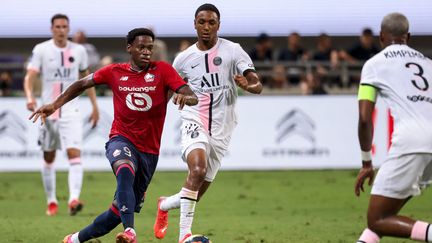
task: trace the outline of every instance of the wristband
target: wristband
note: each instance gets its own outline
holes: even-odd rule
[[[361,157],[362,161],[371,161],[372,159],[372,155],[371,150],[367,151],[361,151]]]

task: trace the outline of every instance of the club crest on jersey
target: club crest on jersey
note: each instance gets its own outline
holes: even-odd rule
[[[144,76],[144,80],[147,82],[153,82],[155,78],[155,75],[153,74],[148,73]]]
[[[219,66],[222,62],[222,61],[221,57],[217,56],[213,59],[213,64],[217,66]]]

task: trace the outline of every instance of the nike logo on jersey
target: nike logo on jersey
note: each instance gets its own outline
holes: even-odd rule
[[[199,65],[201,64],[199,63],[195,65],[192,65],[191,68],[193,69]]]
[[[120,79],[120,81],[127,81],[128,80],[128,76],[122,76]]]

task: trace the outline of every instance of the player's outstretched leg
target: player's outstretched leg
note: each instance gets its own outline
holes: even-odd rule
[[[120,215],[118,209],[115,205],[112,205],[111,208],[101,214],[94,220],[92,224],[88,225],[87,227],[76,233],[68,235],[64,238],[63,243],[72,243],[85,242],[91,239],[97,238],[106,234],[110,232],[121,223]]]
[[[168,210],[162,210],[161,207],[162,202],[163,202],[167,199],[164,197],[160,197],[158,200],[157,206],[158,208],[155,222],[154,227],[154,233],[155,237],[159,239],[163,239],[165,236],[167,231],[168,225]]]

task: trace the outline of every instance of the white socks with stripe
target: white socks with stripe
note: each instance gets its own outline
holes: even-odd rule
[[[53,163],[50,164],[46,162],[45,161],[42,167],[41,172],[43,184],[47,199],[48,204],[52,202],[58,203],[56,196],[56,174],[55,170],[54,165]]]
[[[80,157],[75,157],[77,158],[70,159],[69,162],[70,164],[68,177],[69,191],[70,195],[69,199],[69,203],[73,200],[78,200],[79,198],[82,186],[83,176],[83,168]]]
[[[180,219],[179,230],[180,228],[179,240],[183,239],[185,235],[191,233],[192,224],[194,215],[195,207],[198,195],[198,191],[192,191],[188,189],[184,188],[182,188],[180,192]]]

